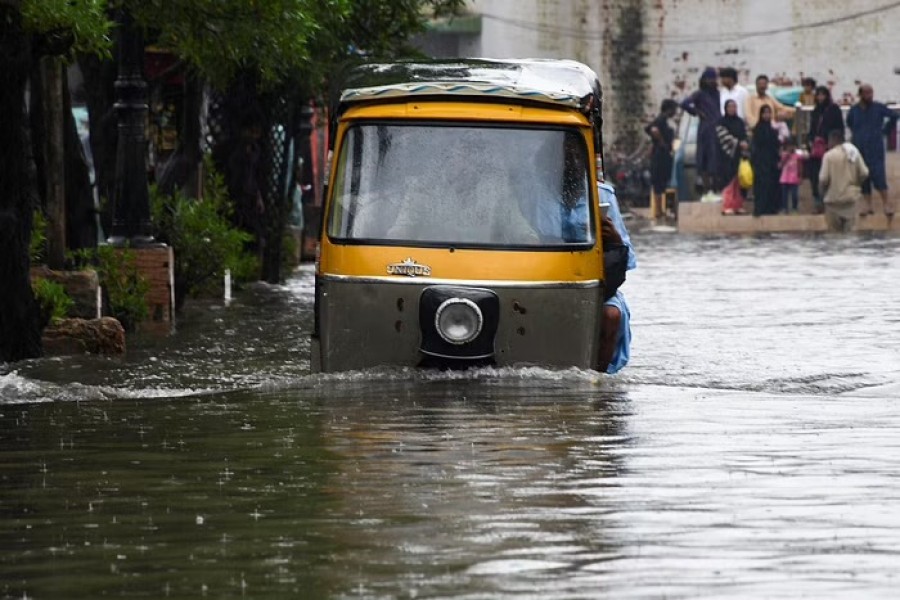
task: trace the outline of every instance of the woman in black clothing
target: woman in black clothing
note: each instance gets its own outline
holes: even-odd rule
[[[717,126],[717,132],[720,144],[719,177],[722,193],[722,212],[727,215],[736,214],[743,214],[743,193],[736,179],[740,162],[747,148],[747,135],[745,123],[738,115],[736,102],[732,100],[727,100],[724,106],[724,115],[720,120]]]
[[[831,131],[836,130],[844,131],[844,121],[842,112],[839,106],[833,102],[830,90],[826,87],[820,86],[815,89],[815,105],[811,115],[808,142],[808,147],[810,154],[805,166],[806,174],[810,181],[814,199],[816,212],[820,213],[824,211],[824,207],[819,189],[818,181],[824,152],[827,148],[827,140]]]
[[[720,161],[720,177],[723,186],[728,185],[737,174],[740,160],[742,156],[741,150],[746,148],[747,133],[744,120],[739,117],[737,111],[737,103],[733,100],[727,100],[724,107],[725,114],[720,120],[718,126],[723,129],[718,129],[720,143],[722,154]]]
[[[770,106],[765,105],[760,108],[759,120],[753,131],[751,143],[751,162],[753,170],[754,216],[778,214],[781,199],[779,158],[780,160],[780,144],[777,132],[772,125],[773,112]]]

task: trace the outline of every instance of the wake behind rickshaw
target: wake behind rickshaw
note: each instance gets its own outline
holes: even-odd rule
[[[550,367],[594,368],[597,364],[604,275],[596,169],[601,147],[601,90],[595,73],[578,62],[545,60],[470,60],[363,65],[350,73],[332,113],[333,154],[317,268],[312,361],[314,370],[329,372],[391,366],[536,365]]]

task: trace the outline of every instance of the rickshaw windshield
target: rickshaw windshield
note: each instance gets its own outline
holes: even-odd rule
[[[587,150],[582,134],[577,129],[476,126],[457,124],[417,124],[379,123],[353,125],[347,132],[337,161],[332,203],[327,232],[336,242],[431,246],[532,248],[593,246],[595,242]]]

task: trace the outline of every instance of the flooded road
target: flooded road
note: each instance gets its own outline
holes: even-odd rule
[[[634,315],[633,364],[618,377],[588,372],[500,369],[444,374],[388,370],[332,376],[310,376],[307,335],[311,324],[311,275],[301,271],[284,287],[253,287],[229,306],[195,306],[181,322],[179,334],[167,340],[140,340],[123,360],[78,357],[37,361],[0,372],[0,598],[95,598],[101,595],[154,598],[724,598],[809,597],[895,598],[900,587],[900,266],[900,239],[784,237],[709,239],[647,235],[636,237],[640,265],[625,285]]]

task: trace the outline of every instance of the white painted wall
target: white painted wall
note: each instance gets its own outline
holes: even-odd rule
[[[679,77],[688,79],[692,85],[703,66],[733,66],[739,70],[745,83],[751,85],[757,74],[764,73],[788,83],[798,84],[801,77],[810,76],[831,87],[837,99],[846,94],[852,97],[861,82],[873,83],[881,100],[900,101],[900,77],[893,72],[900,64],[900,8],[839,22],[843,18],[868,11],[874,11],[891,3],[885,0],[669,0],[645,3],[654,5],[646,31],[653,75],[661,81],[654,89],[660,95],[677,94]]]
[[[644,28],[645,50],[649,80],[646,105],[639,109],[646,114],[652,113],[664,97],[679,98],[696,87],[696,80],[705,66],[733,66],[739,70],[743,82],[751,86],[756,74],[763,73],[786,84],[798,83],[802,76],[811,76],[832,87],[835,97],[852,97],[861,81],[874,84],[877,98],[883,101],[900,101],[900,76],[893,71],[900,66],[900,7],[875,14],[839,21],[851,15],[876,10],[892,2],[885,0],[642,0],[645,15]],[[619,8],[629,0],[470,0],[471,10],[483,14],[482,38],[469,49],[471,54],[489,57],[544,57],[573,58],[585,62],[600,73],[608,101],[619,91],[609,76],[610,44]],[[615,127],[616,115],[607,115]]]

